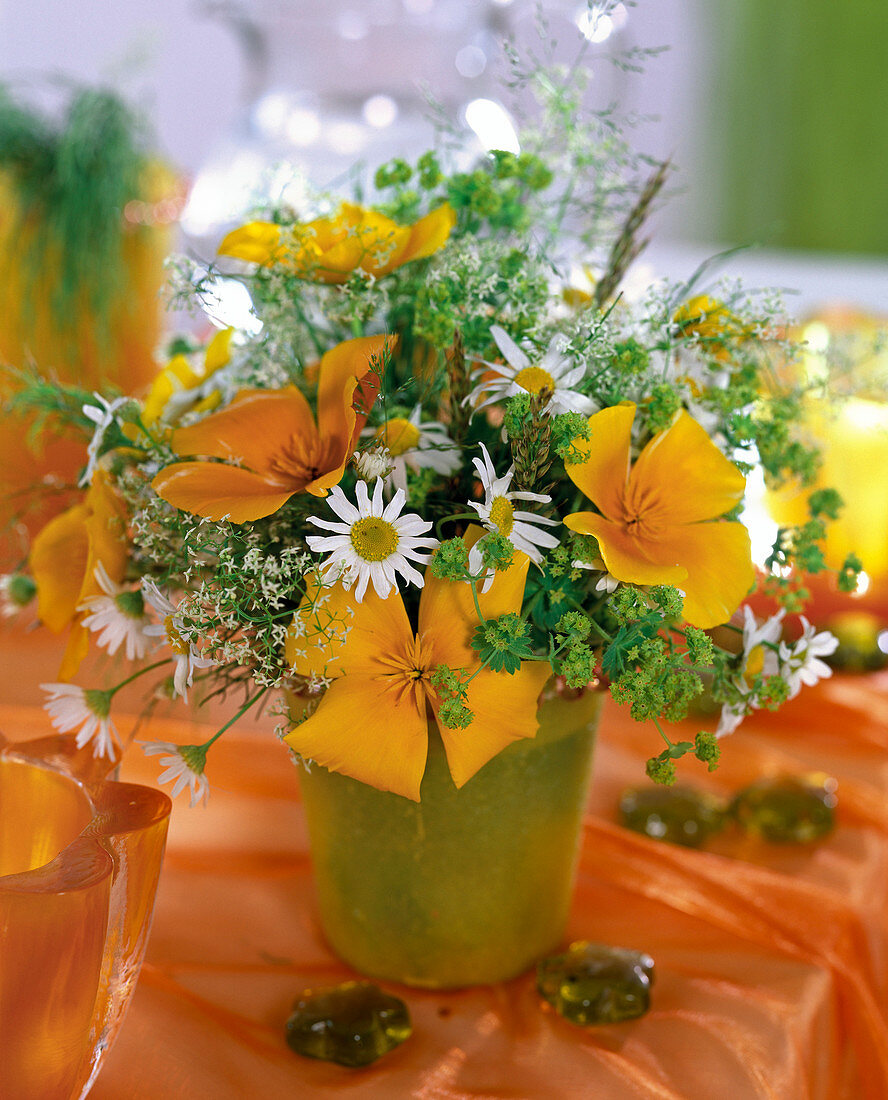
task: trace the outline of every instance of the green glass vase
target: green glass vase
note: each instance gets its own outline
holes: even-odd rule
[[[560,943],[568,915],[602,694],[587,690],[572,698],[548,688],[542,695],[538,716],[540,728],[535,738],[515,741],[458,790],[451,779],[438,729],[430,721],[428,760],[418,803],[313,765],[299,774],[310,839],[320,920],[328,942],[342,959],[364,975],[429,988],[449,988],[503,981],[519,974]]]

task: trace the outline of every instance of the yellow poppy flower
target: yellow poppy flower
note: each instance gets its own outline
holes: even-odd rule
[[[59,633],[72,623],[72,627],[59,675],[60,679],[67,680],[73,676],[87,652],[89,631],[81,624],[82,615],[77,611],[89,597],[103,594],[95,575],[96,566],[101,565],[111,580],[117,584],[123,579],[127,562],[127,545],[124,507],[103,470],[99,469],[95,473],[84,500],[48,522],[34,538],[28,562],[36,585],[39,618],[52,632]]]
[[[229,233],[220,244],[218,253],[267,266],[279,263],[291,268],[300,277],[322,283],[344,283],[356,269],[377,277],[387,274],[410,261],[430,256],[445,244],[455,223],[455,214],[449,204],[445,203],[410,226],[401,226],[381,213],[345,202],[333,217],[321,218],[289,229],[267,222],[251,222]]]
[[[202,362],[193,363],[183,354],[174,355],[156,377],[146,398],[141,415],[144,423],[149,426],[162,418],[168,420],[177,418],[194,403],[195,398],[189,401],[186,396],[189,391],[193,390],[231,360],[230,346],[234,328],[228,328],[217,332],[206,348]]]
[[[435,716],[455,786],[462,787],[481,767],[513,741],[536,736],[538,697],[552,670],[546,662],[524,662],[514,676],[481,667],[469,640],[478,622],[469,584],[438,579],[427,573],[419,608],[418,632],[414,635],[400,596],[396,591],[383,601],[371,590],[360,605],[340,587],[312,592],[298,613],[302,628],[288,640],[287,655],[297,674],[308,675],[321,669],[334,678],[314,714],[284,737],[293,750],[321,765],[375,787],[419,801],[428,745],[427,708]],[[440,662],[472,676],[466,701],[475,718],[466,729],[449,729],[438,717],[439,698],[430,678]],[[485,619],[520,609],[529,558],[517,552],[512,568],[497,575],[489,591],[478,596]],[[476,527],[467,542],[482,534]]]
[[[634,464],[630,464],[631,430],[637,406],[627,403],[602,410],[589,418],[590,438],[575,445],[586,457],[565,467],[570,478],[601,511],[569,514],[563,521],[569,529],[596,537],[609,574],[621,581],[643,585],[671,584],[685,592],[684,612],[687,622],[703,629],[727,622],[755,581],[748,533],[742,523],[717,520],[742,499],[746,478],[718,449],[701,426],[685,412],[680,413],[672,425],[648,442]]]
[[[729,342],[747,338],[752,332],[721,301],[708,295],[699,295],[693,297],[679,307],[672,319],[682,337],[697,337],[704,348],[722,363],[731,357]]]
[[[344,342],[322,356],[319,375],[317,424],[305,396],[296,388],[242,391],[230,406],[172,434],[172,447],[178,455],[202,455],[228,462],[190,461],[172,464],[161,471],[151,483],[158,495],[179,509],[219,521],[226,516],[238,524],[272,515],[297,491],[324,497],[330,488],[339,483],[378,388],[378,379],[371,368],[370,358],[381,355],[391,337],[374,335]]]

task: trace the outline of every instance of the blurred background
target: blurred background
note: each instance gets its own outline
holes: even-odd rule
[[[191,186],[182,226],[193,239],[210,238],[261,190],[281,192],[272,168],[288,161],[302,167],[312,183],[331,184],[345,165],[373,148],[379,160],[429,139],[419,82],[426,81],[448,108],[462,114],[476,101],[503,101],[500,41],[507,34],[528,45],[536,43],[534,0],[156,0],[148,5],[122,0],[0,0],[0,80],[31,101],[52,103],[69,80],[115,87],[149,121],[156,150]],[[643,0],[618,6],[611,16],[591,21],[584,0],[546,0],[543,7],[554,36],[564,45],[579,22],[593,41],[588,56],[603,103],[613,99],[639,118],[638,144],[655,156],[674,158],[676,195],[661,216],[653,264],[680,268],[721,247],[748,243],[758,250],[736,261],[755,278],[778,271],[778,281],[801,290],[801,309],[822,297],[877,309],[888,299],[885,262],[888,251],[888,65],[888,6],[881,0],[838,5],[822,0]],[[621,72],[604,59],[613,50],[667,46],[647,61],[645,76]]]

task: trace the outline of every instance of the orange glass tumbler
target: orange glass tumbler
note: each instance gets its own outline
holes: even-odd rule
[[[122,1022],[138,976],[149,931],[171,807],[169,797],[151,788],[103,780],[98,773],[98,763],[76,749],[70,738],[55,736],[25,743],[0,742],[0,1082],[0,1096],[68,1100],[86,1096]]]

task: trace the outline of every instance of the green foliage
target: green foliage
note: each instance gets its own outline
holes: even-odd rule
[[[845,593],[851,593],[857,590],[860,574],[863,569],[863,563],[859,557],[853,553],[847,555],[839,572],[838,579],[838,584],[839,590]]]
[[[701,731],[696,736],[695,741],[694,754],[698,760],[707,764],[710,772],[717,770],[721,753],[721,749],[714,733],[710,731]]]
[[[481,662],[494,671],[504,671],[512,675],[520,669],[522,661],[533,657],[529,628],[518,614],[510,613],[480,624],[474,631],[471,641],[472,647],[478,652]]]
[[[500,534],[491,531],[486,533],[476,544],[481,554],[482,561],[485,571],[492,568],[498,572],[509,568],[514,558],[515,548],[509,540]]]
[[[467,682],[464,673],[453,670],[443,663],[438,665],[431,677],[431,683],[437,689],[439,699],[438,716],[447,728],[456,729],[466,728],[473,720],[474,714],[466,705]]]
[[[661,383],[653,388],[647,408],[647,413],[649,429],[652,433],[658,433],[667,429],[682,406],[681,399],[675,387],[668,383]]]
[[[431,559],[429,567],[433,576],[450,581],[462,580],[468,574],[469,562],[468,553],[464,540],[460,538],[452,538],[441,543],[435,551]]]

